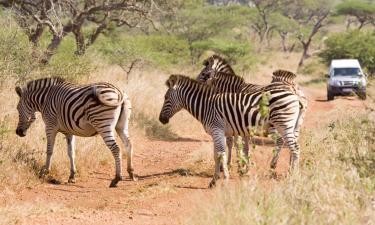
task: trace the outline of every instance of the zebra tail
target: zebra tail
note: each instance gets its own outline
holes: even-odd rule
[[[112,85],[107,87],[105,87],[97,85],[93,85],[92,89],[94,97],[101,103],[106,106],[114,107],[122,105],[124,101],[124,93],[116,87]]]

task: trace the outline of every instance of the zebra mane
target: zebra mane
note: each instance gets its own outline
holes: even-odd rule
[[[47,78],[42,78],[34,80],[27,82],[26,86],[26,90],[32,90],[36,87],[38,86],[40,87],[42,84],[43,88],[53,86],[57,84],[59,84],[65,82],[65,79],[64,79],[60,77],[51,77]],[[40,83],[41,85],[39,85]]]
[[[210,63],[210,61],[212,65],[214,63],[212,62],[216,60],[218,61],[222,64],[220,65],[225,65],[226,67],[230,69],[231,73],[235,73],[234,72],[232,68],[224,57],[223,57],[219,55],[215,54],[213,55],[205,60],[204,60],[203,64],[204,66],[208,66]]]
[[[194,84],[203,88],[210,89],[214,89],[209,85],[207,85],[189,77],[185,75],[177,74],[173,74],[167,79],[166,83],[167,87],[172,87],[180,81],[183,83],[185,82],[189,83]]]
[[[272,82],[280,82],[294,83],[294,79],[295,79],[297,75],[291,71],[285,70],[280,69],[273,72]]]

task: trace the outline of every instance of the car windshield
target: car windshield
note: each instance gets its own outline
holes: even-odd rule
[[[334,68],[334,76],[360,76],[361,74],[361,72],[359,68]]]

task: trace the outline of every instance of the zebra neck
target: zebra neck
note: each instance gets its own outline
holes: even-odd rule
[[[51,97],[48,95],[51,87],[44,87],[46,88],[35,90],[30,96],[30,101],[32,104],[35,111],[42,112],[43,108],[46,103],[47,99]]]
[[[202,87],[202,85],[192,85],[191,87],[187,87],[180,96],[181,99],[183,103],[183,108],[187,110],[191,114],[198,120],[201,122],[205,121],[205,119],[208,115],[209,111],[213,109],[213,104],[211,100],[214,95],[215,94],[214,89],[206,87]]]

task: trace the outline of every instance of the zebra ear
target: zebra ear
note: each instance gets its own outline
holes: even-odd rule
[[[176,75],[171,75],[167,81],[166,84],[168,88],[175,88],[176,83],[178,79]]]
[[[16,86],[15,90],[18,96],[21,97],[22,95],[22,89],[18,86]]]

